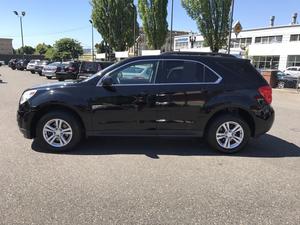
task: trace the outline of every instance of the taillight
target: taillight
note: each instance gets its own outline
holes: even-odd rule
[[[259,92],[262,96],[267,104],[271,104],[272,102],[272,88],[268,85],[264,86],[263,86],[258,89]]]

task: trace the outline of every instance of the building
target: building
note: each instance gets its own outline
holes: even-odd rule
[[[8,38],[0,38],[0,54],[13,54],[12,39]]]
[[[150,50],[150,49],[147,44],[147,39],[144,31],[142,27],[141,27],[139,31],[139,35],[135,48],[135,55],[141,55],[143,50]],[[168,51],[170,51],[170,31],[168,31],[165,43],[160,50],[163,52]],[[173,42],[174,44],[174,37],[177,36],[182,35],[186,35],[189,33],[185,31],[172,31],[172,36]],[[129,47],[129,54],[130,56],[134,55],[133,53],[134,51],[132,46],[130,49]]]
[[[270,27],[247,29],[243,30],[236,36],[233,32],[232,36],[231,49],[231,54],[238,55],[242,57],[251,59],[252,62],[255,67],[263,70],[268,69],[278,69],[283,70],[289,66],[300,66],[300,24],[297,24],[297,14],[294,14],[292,22],[290,25],[274,26],[274,17],[271,17]],[[190,35],[182,35],[174,37],[174,50],[181,51],[197,51],[206,52],[210,51],[209,47],[204,47],[204,38],[200,35],[188,34]],[[227,52],[224,48],[221,52]]]

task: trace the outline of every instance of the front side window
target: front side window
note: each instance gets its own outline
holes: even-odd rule
[[[158,63],[155,61],[146,61],[142,62],[137,62],[123,67],[111,73],[110,75],[113,79],[113,83],[116,84],[147,84],[152,83],[156,72],[156,70]]]

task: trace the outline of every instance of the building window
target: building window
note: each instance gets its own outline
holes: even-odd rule
[[[231,43],[231,47],[234,48],[244,48],[248,46],[252,43],[252,38],[235,38],[237,39],[233,39]]]
[[[291,43],[293,41],[300,41],[300,34],[292,34],[294,35],[290,35],[290,39]]]
[[[204,46],[204,41],[195,41],[194,46],[196,48],[203,48]]]
[[[296,66],[300,66],[300,55],[289,55],[288,58],[287,63],[287,67]]]
[[[258,44],[265,44],[280,43],[282,42],[282,38],[283,36],[281,35],[277,35],[279,36],[270,36],[256,37],[255,39],[255,43]]]
[[[180,39],[175,39],[175,50],[184,49],[188,48],[188,38],[178,38]]]
[[[252,58],[252,62],[254,66],[255,67],[259,69],[265,70],[266,69],[278,69],[279,64],[280,56],[253,56]]]

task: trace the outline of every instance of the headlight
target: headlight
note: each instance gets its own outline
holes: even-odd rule
[[[33,96],[34,96],[37,91],[38,90],[30,90],[25,92],[24,92],[20,100],[20,104],[22,104],[26,102],[28,100]]]

